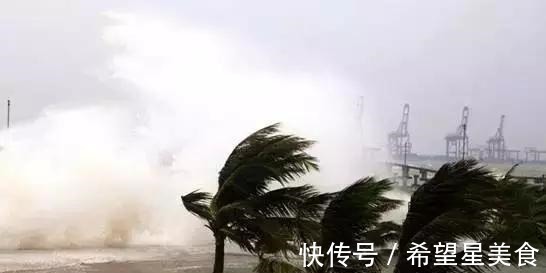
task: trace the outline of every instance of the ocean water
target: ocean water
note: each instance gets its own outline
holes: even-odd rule
[[[126,272],[158,273],[165,272],[212,272],[213,249],[212,245],[190,247],[174,246],[144,246],[124,248],[100,248],[78,249],[48,250],[34,250],[0,251],[0,272],[37,272],[46,273],[75,272],[115,273]],[[251,272],[257,258],[247,255],[233,253],[226,256],[226,272]]]

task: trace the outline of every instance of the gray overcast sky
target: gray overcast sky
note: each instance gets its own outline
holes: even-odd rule
[[[546,16],[546,1],[538,0],[512,1],[486,0],[352,1],[202,1],[131,1],[19,0],[0,2],[0,99],[11,98],[18,105],[14,114],[16,120],[32,119],[46,107],[54,105],[76,105],[100,102],[123,101],[126,97],[121,84],[97,77],[116,50],[104,44],[101,30],[110,23],[101,13],[108,11],[148,14],[196,27],[211,28],[242,43],[250,44],[268,55],[271,62],[286,71],[326,71],[343,77],[357,86],[381,120],[377,121],[383,129],[372,133],[380,137],[397,126],[403,103],[411,103],[410,129],[416,152],[431,153],[443,152],[443,136],[456,128],[463,105],[471,107],[470,129],[473,145],[482,143],[495,132],[500,114],[507,114],[507,144],[515,149],[530,146],[546,147],[546,125],[543,121],[546,114]]]

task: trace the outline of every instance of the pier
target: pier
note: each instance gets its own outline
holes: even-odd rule
[[[415,190],[419,186],[423,184],[434,176],[437,171],[433,169],[400,163],[392,162],[386,162],[387,170],[392,174],[391,178],[393,182],[397,182],[402,187],[411,189]],[[541,185],[546,186],[546,175],[540,176],[512,176],[513,178],[526,181],[528,183]]]

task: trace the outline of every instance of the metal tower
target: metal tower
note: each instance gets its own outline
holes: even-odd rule
[[[504,136],[503,134],[505,115],[501,115],[500,122],[499,126],[496,133],[493,137],[489,138],[487,142],[487,155],[488,159],[503,160],[507,159],[506,149]]]
[[[396,159],[406,158],[404,157],[411,152],[411,145],[410,138],[408,130],[409,112],[409,104],[405,104],[403,108],[402,119],[396,131],[392,132],[388,134],[388,147],[390,155]]]
[[[446,156],[449,160],[451,158],[458,159],[464,159],[468,155],[469,147],[467,132],[468,121],[469,113],[469,109],[466,105],[463,109],[461,122],[457,129],[455,133],[448,134],[445,138],[446,142]]]

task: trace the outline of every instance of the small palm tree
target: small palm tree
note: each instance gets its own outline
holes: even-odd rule
[[[364,178],[338,192],[312,196],[302,204],[300,211],[305,216],[295,221],[305,220],[304,229],[299,230],[297,238],[294,242],[303,243],[310,243],[315,242],[322,247],[323,253],[333,244],[349,246],[351,252],[356,250],[357,243],[371,243],[380,248],[386,247],[389,242],[393,242],[398,239],[400,226],[393,222],[381,220],[385,213],[396,208],[400,205],[400,201],[387,198],[383,195],[392,189],[391,184],[388,180],[377,181],[372,178]],[[351,257],[347,262],[348,268],[336,262],[332,267],[329,263],[329,257],[325,257],[322,262],[325,266],[304,268],[300,265],[295,264],[288,255],[274,255],[267,256],[261,255],[259,263],[255,271],[261,273],[268,273],[323,272],[380,272],[385,264],[383,256],[379,256],[371,268],[367,268],[364,262]],[[313,214],[308,213],[311,206]]]
[[[288,231],[293,217],[304,201],[318,194],[311,186],[287,187],[285,186],[299,177],[319,168],[316,158],[306,152],[315,142],[292,135],[279,134],[279,124],[275,124],[259,130],[249,136],[236,146],[229,156],[219,174],[218,183],[218,190],[214,196],[208,193],[196,191],[181,197],[186,210],[206,221],[206,227],[212,231],[215,241],[214,273],[222,273],[224,266],[224,247],[226,239],[233,242],[247,252],[256,253],[263,251],[265,246],[272,248],[266,251],[276,251],[289,248],[291,235]],[[271,190],[271,186],[276,181],[281,187],[277,189]]]

